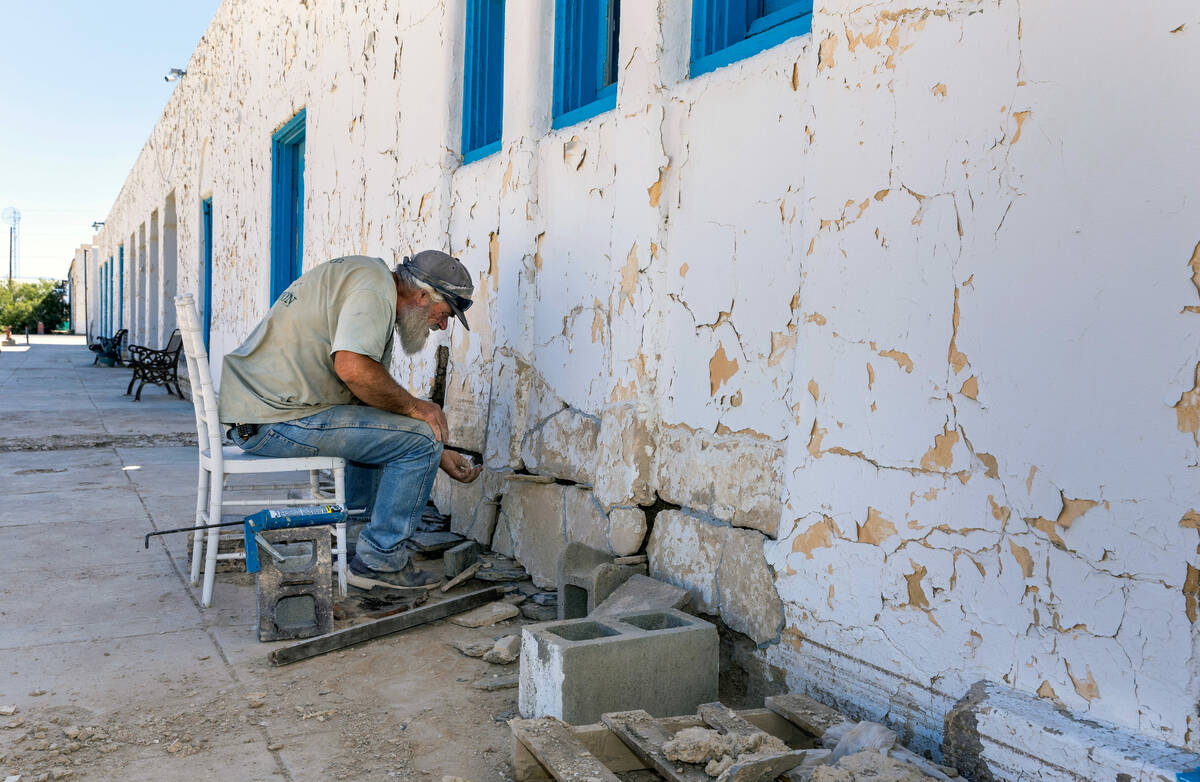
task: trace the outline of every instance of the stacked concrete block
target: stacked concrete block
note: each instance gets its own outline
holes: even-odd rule
[[[259,556],[261,569],[257,577],[258,635],[260,641],[306,638],[331,632],[333,628],[331,573],[331,541],[329,527],[321,526],[263,532],[264,539],[286,559],[280,563],[260,547]]]
[[[585,617],[634,574],[645,574],[646,565],[619,565],[614,563],[614,557],[603,551],[593,549],[578,543],[569,543],[559,562],[557,578],[559,592],[558,615],[559,620]]]
[[[521,651],[519,705],[522,718],[552,716],[571,724],[593,724],[604,712],[643,709],[658,717],[695,713],[698,704],[716,701],[718,684],[718,638],[716,626],[672,608],[657,611],[545,623],[524,628]]]

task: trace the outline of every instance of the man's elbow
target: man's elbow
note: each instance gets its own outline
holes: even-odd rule
[[[333,362],[335,374],[351,389],[362,383],[370,369],[369,364],[373,363],[368,357],[348,351],[339,351],[334,353]]]

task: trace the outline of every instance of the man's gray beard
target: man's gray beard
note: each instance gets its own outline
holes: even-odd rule
[[[429,321],[431,307],[408,307],[401,309],[398,315],[395,327],[396,333],[400,340],[401,346],[405,354],[410,355],[416,354],[422,350],[430,334]]]

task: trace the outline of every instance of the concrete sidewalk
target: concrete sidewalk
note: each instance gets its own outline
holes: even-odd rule
[[[0,716],[0,776],[21,775],[22,782],[57,778],[115,780],[194,778],[247,780],[438,779],[447,774],[482,781],[509,778],[509,732],[503,721],[515,708],[516,690],[484,692],[469,687],[477,679],[515,673],[514,666],[497,667],[450,651],[448,641],[476,641],[519,631],[511,625],[472,630],[441,622],[284,668],[269,668],[265,654],[276,645],[258,643],[253,579],[243,574],[219,574],[213,608],[200,610],[197,591],[187,585],[186,535],[158,537],[143,551],[142,536],[151,530],[190,525],[194,511],[197,463],[193,408],[156,387],[147,387],[140,403],[124,396],[129,370],[92,366],[92,356],[78,338],[42,337],[28,347],[0,351],[0,619],[0,707],[17,707],[13,716]]]

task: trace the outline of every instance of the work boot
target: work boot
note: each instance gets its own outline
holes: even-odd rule
[[[437,587],[443,582],[439,576],[419,570],[411,561],[398,571],[378,571],[370,568],[356,556],[349,563],[347,581],[352,585],[361,589],[369,590],[375,587],[404,590],[429,590]]]

